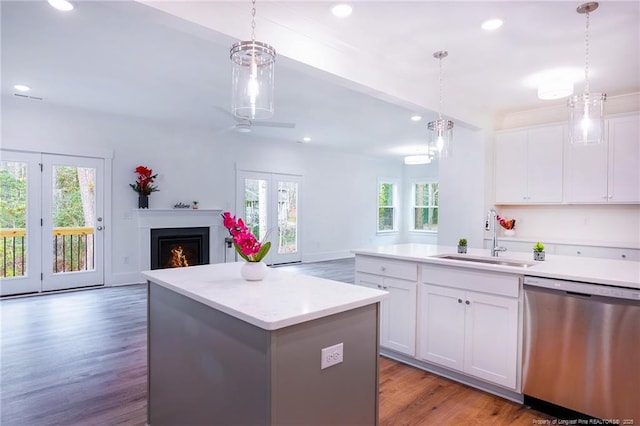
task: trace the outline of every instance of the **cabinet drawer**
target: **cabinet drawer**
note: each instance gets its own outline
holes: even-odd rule
[[[357,285],[374,288],[382,288],[384,278],[382,276],[359,272],[357,272],[355,276],[355,284]]]
[[[356,256],[356,271],[380,275],[386,277],[390,277],[414,281],[417,280],[417,264],[411,262],[399,261],[374,257],[370,257]]]
[[[569,245],[558,245],[555,252],[556,254],[572,256],[591,257],[625,260],[640,261],[640,251],[636,249],[629,249],[606,247],[585,246]]]
[[[422,267],[422,282],[426,284],[431,284],[481,292],[512,297],[518,297],[520,288],[521,276],[517,275],[487,272],[475,269],[459,268],[453,268],[428,265],[424,264]]]

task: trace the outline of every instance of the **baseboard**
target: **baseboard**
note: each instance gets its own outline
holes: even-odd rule
[[[118,286],[136,284],[144,283],[147,281],[137,272],[131,272],[127,273],[119,273],[111,274],[105,281],[105,286]]]

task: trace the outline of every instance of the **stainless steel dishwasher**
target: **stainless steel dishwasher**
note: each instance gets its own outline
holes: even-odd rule
[[[525,308],[524,312],[523,389],[526,401],[530,397],[600,419],[619,420],[620,424],[640,424],[640,290],[541,278],[526,277],[524,281]]]

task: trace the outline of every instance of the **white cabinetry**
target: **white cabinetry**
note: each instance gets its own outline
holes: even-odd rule
[[[416,306],[417,302],[417,264],[412,262],[405,262],[357,255],[356,260],[356,273],[355,284],[369,287],[382,289],[389,292],[389,296],[381,302],[380,317],[380,345],[384,347],[415,357]]]
[[[518,332],[519,312],[520,276],[491,273],[464,269],[423,265],[423,277],[420,292],[420,307],[418,321],[419,346],[418,357],[426,361],[468,374],[517,391]]]
[[[501,132],[496,135],[495,156],[495,204],[549,203],[562,203],[564,126],[557,125],[527,129],[513,130]]]
[[[567,144],[566,185],[568,203],[640,203],[640,115],[611,118],[608,122],[607,137],[604,144],[594,145],[575,145]]]

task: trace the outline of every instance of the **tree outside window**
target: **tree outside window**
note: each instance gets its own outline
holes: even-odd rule
[[[439,191],[437,182],[430,182],[428,183],[422,182],[413,184],[413,210],[414,214],[413,227],[413,231],[437,231],[438,227],[438,205]]]
[[[397,185],[392,182],[379,182],[378,187],[378,232],[397,231],[396,220],[397,192]]]

